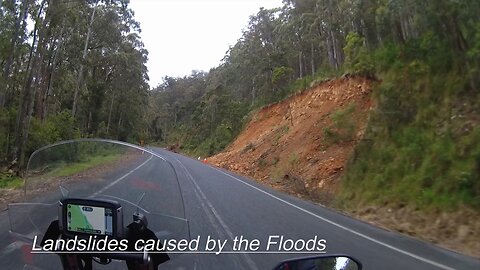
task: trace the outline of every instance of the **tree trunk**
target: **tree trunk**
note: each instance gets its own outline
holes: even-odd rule
[[[87,32],[87,35],[85,40],[84,49],[82,57],[82,62],[81,62],[78,74],[77,85],[74,92],[73,102],[72,109],[72,116],[75,117],[76,111],[77,110],[78,96],[80,89],[83,85],[83,77],[84,63],[86,59],[88,47],[89,42],[91,34],[93,22],[95,17],[96,7],[94,5],[90,21]]]
[[[65,20],[65,16],[62,21],[62,27],[59,35],[59,39],[58,44],[55,50],[53,57],[50,74],[46,91],[45,92],[43,98],[43,105],[42,112],[41,116],[42,120],[46,118],[48,111],[48,97],[52,95],[53,89],[53,83],[55,78],[57,62],[58,62],[59,56],[63,43],[64,39],[63,37],[65,26],[64,27]]]
[[[251,105],[254,106],[256,97],[255,81],[255,77],[253,77],[252,82],[252,100]]]
[[[314,54],[314,45],[312,41],[311,46],[311,62],[310,60],[311,64],[310,62],[311,66],[312,76],[316,75],[315,74],[315,69]]]
[[[300,50],[299,50],[298,58],[299,70],[299,78],[302,78],[303,76],[303,70],[302,57],[303,59],[302,55],[302,51]]]
[[[327,52],[330,66],[336,68],[335,56],[333,47],[333,43],[331,35],[327,35],[326,42],[327,48]]]
[[[468,45],[466,40],[462,32],[457,19],[455,16],[450,16],[448,20],[447,27],[447,28],[451,34],[449,36],[452,40],[455,50],[456,50],[460,52],[466,52],[468,49]]]
[[[120,134],[119,131],[120,133],[120,128],[122,124],[122,119],[123,111],[120,111],[120,113],[117,125],[117,136],[118,138]]]
[[[46,56],[45,55],[46,49],[42,48],[47,46],[43,45],[41,49],[41,55],[40,59],[42,60],[39,66],[39,70],[37,71],[37,75],[35,76],[36,80],[36,87],[39,90],[35,90],[36,94],[35,99],[36,100],[35,105],[35,111],[34,115],[42,119],[43,112],[42,112],[44,104],[44,96],[47,90],[50,70],[50,67],[52,63],[52,59],[48,59],[46,64],[44,60]]]
[[[111,121],[111,117],[113,109],[114,100],[115,96],[115,94],[112,89],[112,97],[110,105],[108,118],[107,125],[106,134],[109,135],[109,130]]]
[[[337,40],[336,38],[333,30],[330,30],[330,32],[332,43],[332,49],[334,64],[335,69],[338,70],[340,65],[339,56],[339,54]]]
[[[167,125],[167,121],[164,121],[164,133],[163,131],[164,135],[164,142],[167,143],[167,138],[168,134],[167,130],[168,126]]]

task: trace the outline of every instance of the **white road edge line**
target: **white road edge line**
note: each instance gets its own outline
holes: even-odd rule
[[[398,248],[371,237],[363,234],[352,229],[348,228],[333,221],[318,215],[289,202],[274,195],[246,182],[219,169],[212,166],[207,166],[218,171],[223,174],[232,178],[252,188],[273,198],[299,210],[312,216],[322,220],[344,230],[366,239],[383,246],[403,254],[424,262],[443,269],[448,270],[456,270],[450,267],[433,261],[419,256],[404,250]]]
[[[110,188],[115,185],[119,182],[124,179],[135,171],[142,167],[143,166],[153,158],[153,155],[151,155],[149,159],[148,159],[144,162],[135,168],[131,170],[124,175],[112,182],[98,191],[91,195],[92,197],[96,196]]]

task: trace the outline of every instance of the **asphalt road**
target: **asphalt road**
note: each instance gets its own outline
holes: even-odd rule
[[[180,155],[157,148],[153,150],[171,162],[176,171],[183,196],[186,217],[189,221],[191,239],[198,237],[204,240],[208,237],[218,240],[227,241],[221,254],[194,254],[174,255],[174,260],[162,265],[160,269],[270,269],[284,259],[323,254],[347,254],[361,261],[365,269],[480,269],[480,260],[459,254],[398,234],[386,231],[314,204],[275,191],[251,180]],[[13,252],[12,240],[8,232],[9,226],[6,212],[1,212],[0,217],[0,269],[22,269],[25,254]],[[284,252],[274,245],[267,251],[266,247],[270,236],[277,236],[294,240],[325,239],[325,250],[320,246],[316,252]],[[98,183],[85,188],[90,191],[129,196],[135,195],[123,185],[111,185],[107,188]],[[233,251],[233,239],[241,236],[245,239],[259,241],[259,249],[254,252],[243,252]],[[141,170],[131,170],[126,167],[124,171],[110,177],[127,181],[156,177],[151,172],[147,175]],[[52,255],[42,255],[42,264],[47,264],[47,269],[55,269],[59,259]],[[168,208],[168,205],[160,205],[147,199],[144,204],[150,209]],[[173,187],[161,186],[161,192],[172,193]],[[124,265],[115,262],[108,268],[116,268]],[[154,190],[157,186],[146,186]],[[45,211],[37,215],[48,215]],[[145,166],[155,167],[147,162]]]

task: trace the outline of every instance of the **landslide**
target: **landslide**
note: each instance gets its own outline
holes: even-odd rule
[[[355,208],[343,208],[335,199],[342,191],[341,180],[349,160],[356,155],[355,151],[357,144],[369,140],[364,136],[369,118],[369,111],[374,109],[375,103],[371,94],[374,82],[360,77],[331,80],[321,83],[280,102],[267,106],[252,114],[251,119],[243,131],[225,151],[209,158],[209,163],[251,177],[264,184],[284,192],[331,207],[341,207],[340,211],[389,230],[395,231],[426,240],[444,247],[480,258],[480,217],[478,212],[466,208],[453,212],[444,211],[429,213],[417,207],[387,204],[360,205]]]
[[[352,153],[357,142],[362,139],[367,121],[369,111],[373,105],[371,97],[372,82],[364,78],[345,78],[327,81],[295,95],[281,102],[267,106],[254,114],[244,130],[225,151],[209,158],[209,162],[221,167],[249,176],[275,188],[294,195],[326,204],[330,203],[339,186],[339,179],[342,174],[347,160]]]

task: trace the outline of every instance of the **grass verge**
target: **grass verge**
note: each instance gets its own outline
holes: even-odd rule
[[[0,176],[0,189],[20,189],[23,185],[24,181],[22,178],[8,174],[9,173],[1,173]]]
[[[61,164],[47,174],[50,176],[55,177],[61,177],[70,176],[82,172],[100,165],[110,163],[116,161],[121,158],[122,154],[110,154],[108,155],[103,155],[95,156],[73,163]]]

